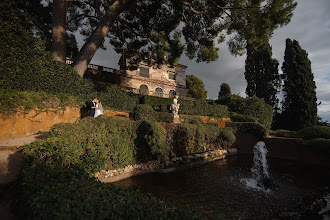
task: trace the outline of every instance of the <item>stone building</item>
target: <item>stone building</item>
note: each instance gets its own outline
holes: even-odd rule
[[[187,66],[177,64],[172,67],[169,65],[161,65],[160,67],[154,66],[150,66],[141,62],[136,70],[126,70],[126,73],[122,73],[120,84],[125,87],[131,88],[134,93],[147,94],[147,95],[163,97],[169,97],[177,95],[181,97],[186,97],[186,70]]]
[[[130,89],[135,93],[163,97],[170,97],[176,95],[182,97],[186,96],[186,66],[180,64],[176,64],[173,66],[166,64],[160,66],[154,65],[149,65],[142,61],[134,70],[119,70],[92,64],[88,64],[88,69],[84,77],[91,78],[95,80],[117,84]],[[71,65],[72,61],[68,60],[67,59],[66,63]]]

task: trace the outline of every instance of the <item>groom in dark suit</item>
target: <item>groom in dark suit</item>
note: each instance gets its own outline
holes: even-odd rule
[[[90,109],[89,112],[89,116],[94,117],[95,113],[96,102],[96,98],[95,96],[91,102],[90,103],[90,107],[89,105]]]

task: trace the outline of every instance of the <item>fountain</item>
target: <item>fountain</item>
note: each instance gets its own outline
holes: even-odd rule
[[[271,189],[275,189],[278,187],[274,182],[271,176],[268,171],[268,167],[267,160],[266,156],[268,151],[264,142],[260,141],[255,145],[253,150],[254,154],[254,155],[253,159],[254,163],[251,169],[252,174],[252,178],[244,178],[240,181],[246,185],[246,187],[267,192],[270,192]]]

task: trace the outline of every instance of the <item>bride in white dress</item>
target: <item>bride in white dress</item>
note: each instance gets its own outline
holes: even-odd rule
[[[98,117],[98,116],[103,114],[103,108],[101,102],[98,100],[97,99],[95,110],[94,118]]]

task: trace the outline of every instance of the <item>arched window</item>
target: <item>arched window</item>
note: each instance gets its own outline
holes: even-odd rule
[[[162,88],[158,87],[157,89],[156,87],[155,94],[155,95],[159,97],[163,97],[163,92]]]
[[[142,84],[140,87],[140,94],[147,95],[148,93],[148,87],[146,85]]]
[[[169,97],[174,97],[176,95],[176,91],[174,90],[170,90],[169,95]]]

